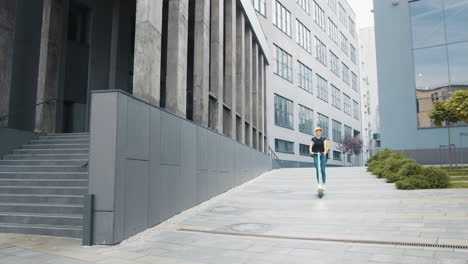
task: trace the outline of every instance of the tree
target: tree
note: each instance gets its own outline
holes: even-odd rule
[[[459,122],[463,121],[468,123],[468,91],[464,90],[457,90],[450,96],[449,100],[444,102],[437,100],[433,102],[433,108],[429,115],[429,116],[433,121],[435,125],[441,127],[445,123],[448,129],[448,157],[450,168],[452,167],[451,152],[451,145],[450,124]]]
[[[363,142],[360,138],[356,137],[345,136],[342,141],[338,145],[338,149],[343,153],[344,159],[344,166],[346,163],[346,154],[348,153],[356,155],[358,155],[362,152]]]

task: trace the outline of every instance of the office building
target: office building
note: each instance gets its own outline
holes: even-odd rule
[[[343,0],[252,0],[273,54],[270,70],[267,74],[268,88],[267,97],[268,131],[268,142],[280,159],[283,167],[313,166],[308,150],[314,127],[322,127],[324,136],[330,139],[329,166],[336,166],[361,164],[361,157],[344,156],[339,147],[344,136],[357,137],[361,136],[361,108],[358,45],[355,14],[347,2]]]
[[[446,101],[454,90],[468,89],[468,33],[466,29],[468,25],[468,2],[461,0],[426,0],[410,1],[374,0],[374,4],[379,93],[380,119],[382,147],[394,150],[403,150],[409,156],[424,164],[439,164],[448,162],[447,147],[449,143],[447,123],[442,127],[436,127],[428,115],[432,109],[432,103],[436,100]],[[461,150],[466,158],[467,145],[461,145],[463,133],[467,133],[468,127],[466,123],[461,122],[456,124],[451,124],[450,135],[453,150],[451,159],[453,163],[461,162]]]

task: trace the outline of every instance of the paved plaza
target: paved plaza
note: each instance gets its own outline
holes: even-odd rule
[[[79,240],[10,234],[0,234],[0,264],[38,263],[69,264],[110,263],[114,264],[147,263],[197,264],[204,263],[241,263],[256,264],[279,263],[287,264],[294,263],[441,263],[468,264],[468,249],[444,248],[437,245],[468,246],[468,189],[401,191],[366,172],[365,168],[328,168],[327,196],[320,200],[315,197],[315,175],[311,168],[275,170],[185,212],[152,229],[148,230],[114,247],[102,246],[82,247]],[[379,241],[388,244],[371,244],[370,241]],[[416,246],[405,244],[414,242]]]

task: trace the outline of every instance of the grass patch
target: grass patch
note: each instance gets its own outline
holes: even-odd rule
[[[449,187],[450,188],[468,188],[468,183],[451,183]]]
[[[450,181],[468,181],[468,176],[464,177],[452,177],[451,176]]]

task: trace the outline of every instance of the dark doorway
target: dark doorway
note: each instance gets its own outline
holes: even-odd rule
[[[63,100],[63,132],[67,133],[74,132],[84,132],[86,128],[87,98],[88,86],[88,71],[90,51],[89,45],[90,41],[90,11],[88,7],[71,0],[68,16],[67,42],[66,55],[65,78]]]

